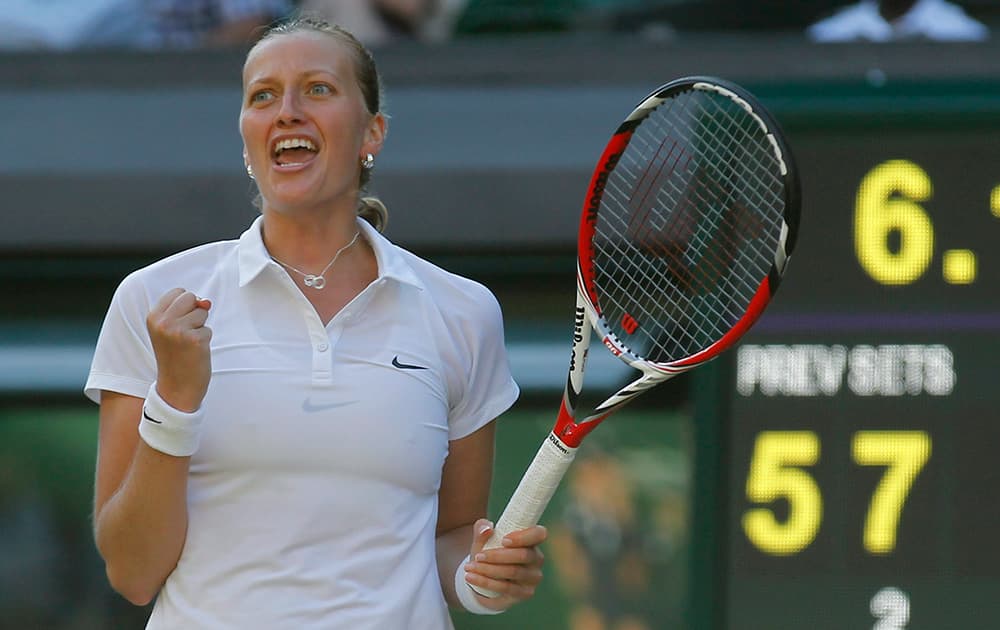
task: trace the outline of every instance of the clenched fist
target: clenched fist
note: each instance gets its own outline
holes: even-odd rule
[[[148,314],[146,322],[157,363],[157,392],[166,403],[180,411],[191,412],[198,410],[207,391],[211,376],[210,343],[212,332],[206,323],[211,305],[209,300],[197,297],[193,292],[178,288],[170,291],[161,297]]]

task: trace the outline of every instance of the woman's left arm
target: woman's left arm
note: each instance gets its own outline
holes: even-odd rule
[[[437,527],[437,560],[441,584],[448,603],[455,607],[465,607],[456,593],[456,573],[470,555],[466,578],[469,583],[501,593],[499,597],[492,599],[474,595],[475,600],[488,609],[499,611],[532,597],[541,579],[544,556],[538,546],[547,538],[545,527],[537,526],[511,533],[503,547],[482,552],[482,548],[492,533],[492,523],[486,519],[494,458],[495,420],[469,435],[449,443],[449,453],[444,466],[439,494],[439,511]]]

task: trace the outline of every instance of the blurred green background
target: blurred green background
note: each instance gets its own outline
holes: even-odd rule
[[[545,581],[536,598],[498,617],[482,617],[455,612],[458,630],[491,629],[597,627],[643,629],[681,626],[688,586],[690,442],[688,417],[678,411],[643,410],[623,412],[589,437],[542,521],[550,528]],[[93,544],[90,526],[97,429],[97,407],[67,404],[58,406],[16,406],[0,410],[0,589],[0,627],[13,630],[100,630],[142,628],[150,609],[132,606],[110,590]],[[499,513],[553,422],[554,410],[536,402],[520,406],[502,418],[498,433],[498,458],[491,515]]]

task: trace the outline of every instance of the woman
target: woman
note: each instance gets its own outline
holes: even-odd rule
[[[113,587],[136,605],[157,600],[147,628],[450,629],[447,604],[484,614],[499,612],[532,595],[541,578],[543,527],[511,533],[504,548],[481,552],[492,526],[484,517],[491,478],[495,417],[512,405],[518,392],[507,366],[499,305],[483,286],[448,273],[391,244],[369,223],[384,224],[385,210],[378,200],[358,198],[387,133],[378,77],[370,53],[345,30],[302,19],[275,27],[252,48],[245,61],[240,125],[247,168],[259,187],[261,215],[238,240],[204,245],[167,258],[128,276],[115,294],[100,337],[86,391],[101,407],[95,506],[95,537]],[[495,600],[474,595],[469,583],[501,592]]]

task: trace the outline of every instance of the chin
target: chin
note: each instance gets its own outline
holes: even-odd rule
[[[303,185],[306,183],[288,183],[276,186],[264,197],[268,206],[274,209],[287,209],[291,210],[305,206],[312,206],[317,204],[319,200],[317,188],[312,185]]]

